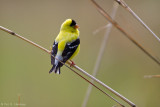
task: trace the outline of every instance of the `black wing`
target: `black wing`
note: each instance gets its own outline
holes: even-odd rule
[[[51,53],[51,55],[56,56],[58,48],[58,43],[54,41]],[[53,66],[55,62],[55,58],[51,56],[51,63]]]
[[[64,50],[62,54],[64,64],[71,56],[72,56],[78,47],[80,43],[80,39],[79,38],[74,41],[70,43],[67,43]]]

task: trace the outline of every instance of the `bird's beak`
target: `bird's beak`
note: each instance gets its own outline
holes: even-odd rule
[[[77,24],[73,27],[77,29],[80,27],[77,25]]]

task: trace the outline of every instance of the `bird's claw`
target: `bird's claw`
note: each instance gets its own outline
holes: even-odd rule
[[[70,59],[71,62],[70,67],[74,67],[72,66],[77,65],[71,60]]]

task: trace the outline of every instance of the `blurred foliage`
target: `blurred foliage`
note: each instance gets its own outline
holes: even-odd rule
[[[63,66],[61,75],[52,74],[48,74],[51,67],[49,55],[25,42],[2,31],[0,31],[0,103],[18,102],[18,95],[21,95],[21,103],[26,104],[26,107],[80,107],[84,97],[88,84],[71,71]],[[100,32],[96,36],[91,33],[98,28],[107,24],[108,23],[104,17],[99,14],[89,0],[0,0],[0,25],[12,30],[21,35],[49,49],[58,33],[60,26],[65,19],[70,18],[75,19],[80,26],[81,49],[80,53],[74,60],[76,64],[88,72],[91,73],[94,66],[95,62],[105,30]],[[140,107],[159,107],[160,105],[159,100],[160,98],[159,89],[160,91],[159,78],[147,79],[143,79],[144,75],[156,74],[160,74],[160,67],[147,56],[138,48],[121,33],[117,29],[113,28],[112,32],[109,38],[97,78],[101,80],[108,85],[129,99]],[[145,29],[127,12],[120,6],[115,20],[129,33],[150,52],[160,58],[160,44],[155,40],[149,32]],[[130,0],[125,2],[127,3],[157,35],[160,35],[160,17],[159,13],[160,7],[160,0],[133,0],[135,1]],[[94,88],[88,103],[88,107],[110,107],[116,104],[113,101]],[[109,14],[112,11],[113,0],[96,0]]]

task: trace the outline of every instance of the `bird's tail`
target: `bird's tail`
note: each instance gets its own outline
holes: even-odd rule
[[[56,72],[54,73],[60,74],[60,66],[56,65],[55,66],[54,64],[49,72],[49,73]]]

